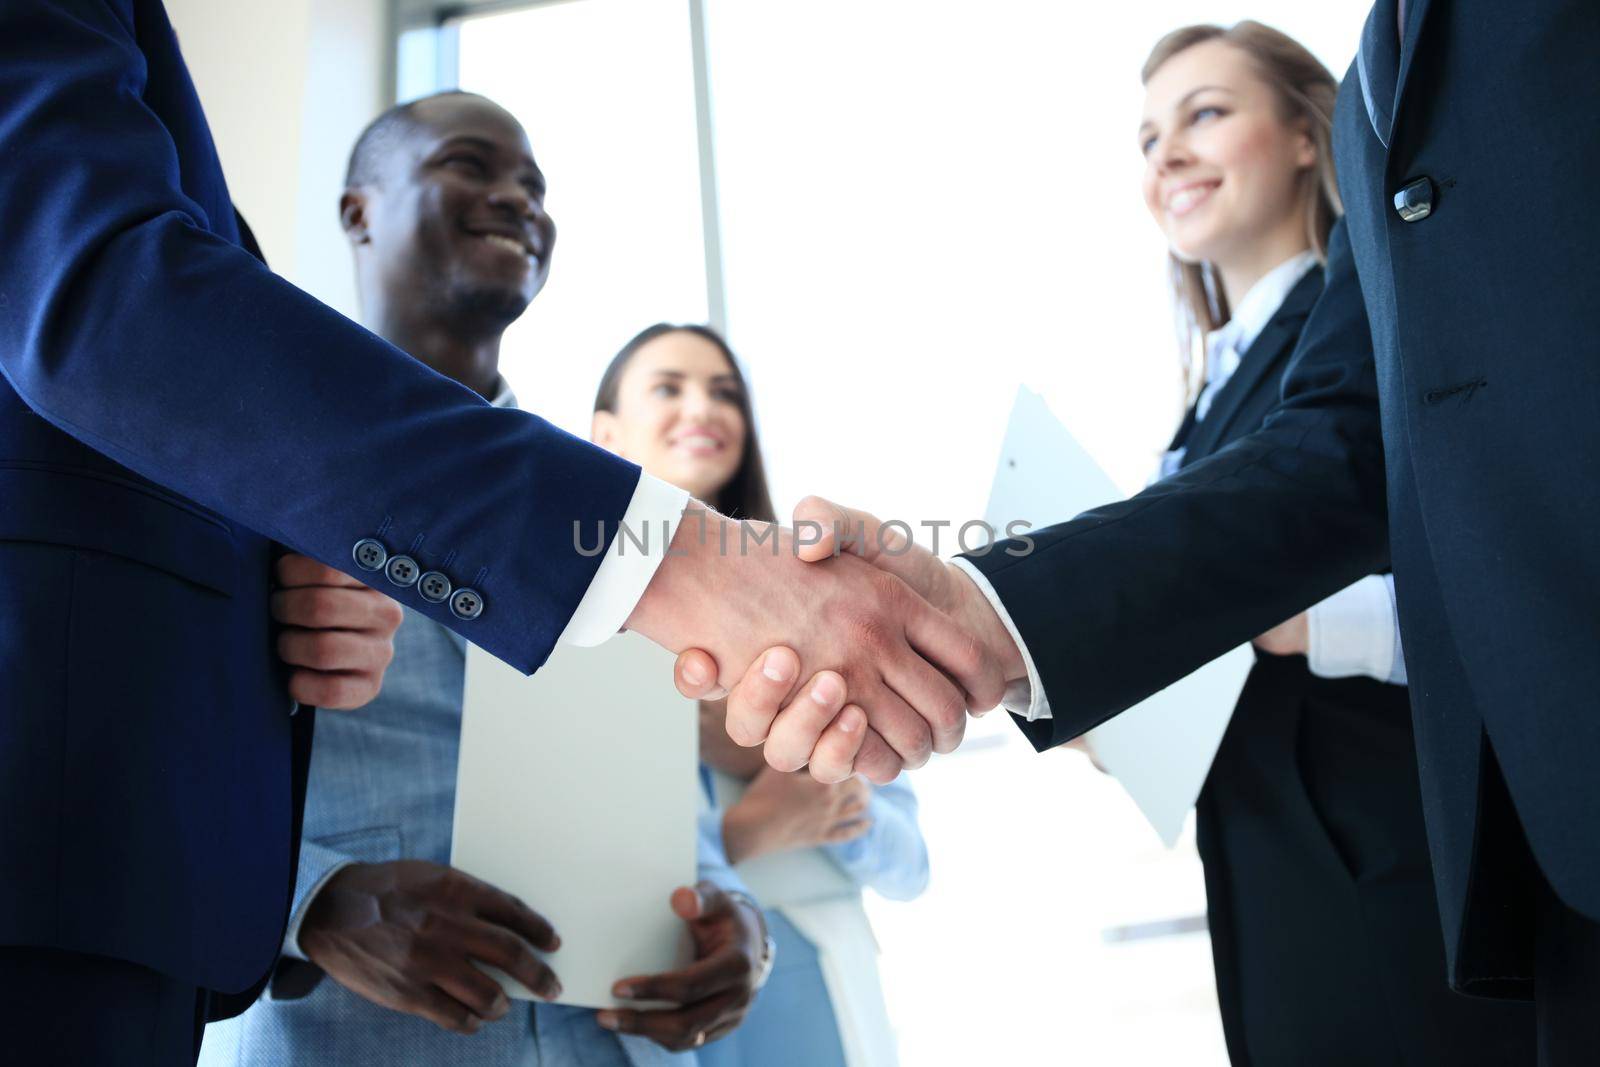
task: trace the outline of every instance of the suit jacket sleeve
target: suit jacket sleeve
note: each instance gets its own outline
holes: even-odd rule
[[[427,559],[451,559],[450,577],[481,592],[485,610],[471,623],[414,596],[406,602],[526,672],[541,665],[601,561],[574,549],[573,522],[582,521],[591,546],[597,520],[614,530],[638,481],[638,470],[526,413],[495,409],[277,277],[235,244],[216,235],[201,206],[185,195],[175,139],[142,99],[148,74],[126,0],[7,0],[0,9],[0,214],[6,254],[0,258],[0,372],[36,414],[124,466],[244,526],[368,582],[375,579],[351,560],[354,542],[382,531],[391,553],[426,543]]]
[[[1030,535],[1031,543],[1003,540],[974,562],[999,593],[1039,670],[1053,717],[1019,725],[1038,749],[1073,739],[1210,660],[1367,574],[1386,569],[1388,560],[1383,454],[1370,332],[1343,221],[1331,234],[1325,290],[1312,311],[1285,376],[1281,403],[1261,429],[1124,502],[1116,503]]]

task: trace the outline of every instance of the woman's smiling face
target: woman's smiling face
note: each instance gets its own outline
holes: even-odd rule
[[[687,490],[698,499],[709,500],[732,479],[742,462],[747,429],[741,403],[741,385],[726,357],[714,342],[689,331],[672,331],[644,343],[630,358],[618,384],[615,412],[595,412],[592,437],[599,444],[640,465],[647,473]]]
[[[1223,265],[1251,259],[1255,249],[1277,244],[1282,234],[1302,228],[1301,174],[1316,163],[1316,148],[1305,132],[1285,122],[1272,88],[1257,75],[1247,54],[1225,41],[1211,40],[1186,49],[1168,59],[1148,78],[1138,144],[1147,161],[1142,185],[1146,206],[1180,259]]]

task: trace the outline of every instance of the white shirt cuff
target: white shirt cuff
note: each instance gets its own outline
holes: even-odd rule
[[[950,561],[970,577],[995,611],[1021,653],[1026,671],[1026,680],[1020,679],[1010,684],[1001,702],[1002,707],[1030,722],[1052,718],[1051,710],[1033,658],[1002,601],[984,574],[966,559],[958,557]]]
[[[1370,575],[1308,609],[1308,666],[1314,674],[1327,678],[1367,676],[1387,683],[1395,677],[1396,623],[1393,602],[1385,575]]]
[[[620,631],[660,565],[673,538],[690,494],[643,472],[624,515],[587,590],[560,637],[561,642],[581,646],[599,645]]]
[[[324,873],[313,888],[303,896],[301,905],[291,916],[286,929],[283,944],[283,954],[302,961],[309,960],[298,943],[298,935],[306,913],[318,894],[331,878],[344,869],[353,864],[356,860],[347,860],[337,864]]]

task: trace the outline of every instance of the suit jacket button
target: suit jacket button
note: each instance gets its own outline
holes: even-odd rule
[[[1433,184],[1429,178],[1425,176],[1407,183],[1394,196],[1395,209],[1402,220],[1409,223],[1421,221],[1431,214],[1434,204],[1434,191]]]
[[[398,555],[389,559],[385,572],[388,579],[392,584],[402,587],[409,587],[416,582],[421,572],[420,567],[410,556]]]
[[[469,621],[475,619],[480,616],[483,610],[483,601],[481,597],[475,590],[464,588],[456,591],[450,602],[451,611],[458,618]]]
[[[355,562],[362,570],[375,571],[382,569],[388,560],[388,553],[384,546],[377,540],[370,538],[366,538],[359,541],[353,546],[352,553]]]
[[[446,576],[436,571],[432,571],[422,574],[417,583],[418,593],[425,601],[436,604],[444,602],[452,591],[452,584]]]

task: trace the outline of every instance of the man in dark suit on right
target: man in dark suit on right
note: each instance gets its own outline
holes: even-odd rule
[[[1591,310],[1600,226],[1591,188],[1600,167],[1593,113],[1600,94],[1600,5],[1590,0],[1377,0],[1342,86],[1334,121],[1340,188],[1348,214],[1331,237],[1325,292],[1310,316],[1285,383],[1282,404],[1262,430],[1131,499],[1032,534],[1031,551],[1005,541],[983,556],[944,564],[919,551],[877,557],[978,631],[1032,694],[1010,707],[1039,749],[1074,738],[1228,649],[1391,561],[1394,572],[1450,983],[1462,993],[1537,1000],[1541,1064],[1600,1063],[1600,490],[1600,341]],[[783,767],[806,759],[817,732],[784,712],[753,671],[730,698],[730,731],[767,738],[768,759]],[[811,503],[808,517],[831,518],[831,505]],[[849,768],[813,762],[820,778]]]

